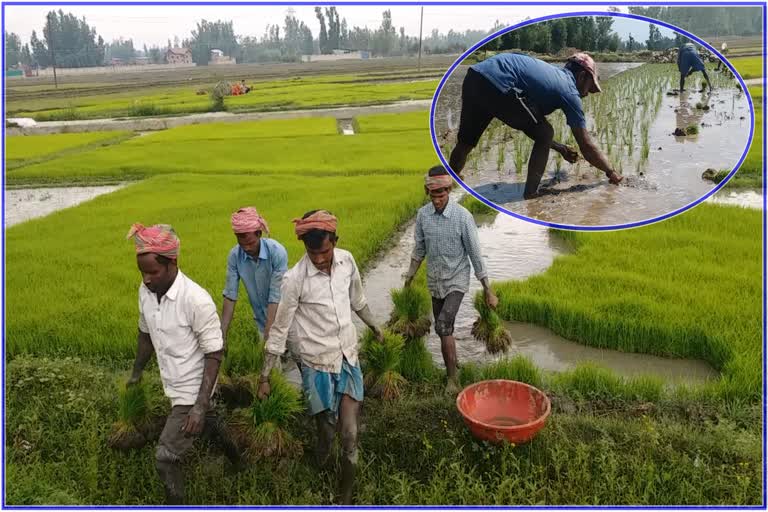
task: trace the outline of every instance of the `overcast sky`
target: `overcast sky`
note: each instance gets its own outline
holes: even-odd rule
[[[210,6],[91,6],[73,5],[60,8],[85,19],[107,42],[120,38],[133,38],[135,47],[158,45],[163,47],[177,35],[181,41],[186,38],[199,20],[233,20],[236,35],[261,36],[269,23],[282,25],[289,7],[281,6]],[[526,19],[555,13],[606,9],[602,7],[578,6],[428,6],[424,7],[424,33],[426,37],[435,27],[444,33],[451,29],[462,32],[468,29],[489,30],[497,19],[507,26]],[[420,6],[354,6],[338,4],[337,9],[341,18],[346,18],[349,26],[366,26],[373,29],[380,25],[382,12],[388,8],[392,11],[393,24],[398,27],[404,26],[408,35],[418,36]],[[19,34],[25,43],[34,29],[41,34],[46,14],[52,7],[31,5],[33,6],[6,6],[5,30]],[[614,28],[624,39],[630,31],[637,40],[646,40],[648,33],[648,24],[634,20],[617,18]],[[292,9],[296,17],[306,23],[317,38],[320,27],[312,6],[297,6]]]

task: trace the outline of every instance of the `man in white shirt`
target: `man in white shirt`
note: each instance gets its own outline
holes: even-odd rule
[[[352,310],[371,328],[378,340],[384,339],[367,305],[359,272],[354,258],[349,252],[337,248],[337,219],[328,211],[314,210],[295,220],[297,237],[304,242],[306,253],[298,263],[285,274],[282,284],[281,299],[266,347],[266,357],[257,395],[261,400],[270,394],[269,375],[284,351],[289,333],[302,361],[302,387],[318,429],[318,461],[322,468],[327,464],[337,425],[341,435],[342,454],[340,488],[341,504],[351,504],[357,462],[358,420],[363,394],[363,379],[358,360],[358,335],[351,316]]]
[[[138,350],[129,386],[138,382],[146,365],[154,353],[157,357],[164,392],[171,401],[172,408],[160,437],[156,452],[156,468],[165,488],[167,504],[185,504],[184,480],[180,465],[182,458],[205,427],[209,431],[218,427],[210,402],[223,353],[222,331],[215,304],[208,293],[179,270],[177,263],[180,242],[172,226],[160,224],[146,228],[140,224],[134,224],[127,235],[135,241],[138,265],[143,281],[139,288]],[[233,452],[228,450],[227,456],[233,460]]]

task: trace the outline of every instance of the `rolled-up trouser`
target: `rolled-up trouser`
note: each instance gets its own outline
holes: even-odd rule
[[[457,291],[453,291],[441,299],[432,297],[433,312],[435,320],[435,333],[442,337],[453,335],[455,319],[463,299],[464,293]]]

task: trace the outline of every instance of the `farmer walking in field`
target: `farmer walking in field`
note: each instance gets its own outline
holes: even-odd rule
[[[137,353],[132,374],[126,385],[130,386],[139,382],[146,364],[156,354],[164,391],[172,406],[155,452],[156,468],[165,488],[166,504],[185,504],[184,478],[181,469],[182,458],[203,431],[222,443],[227,455],[234,464],[239,464],[239,457],[235,448],[227,439],[216,417],[211,401],[223,351],[222,332],[215,304],[208,293],[179,270],[177,263],[180,241],[172,227],[164,224],[147,227],[135,223],[127,235],[135,241],[138,267],[143,279],[138,292],[139,317],[138,324]]]
[[[244,284],[252,310],[255,323],[264,338],[268,338],[280,300],[280,290],[283,276],[287,270],[288,259],[286,249],[276,240],[264,237],[270,231],[266,222],[254,207],[243,207],[231,216],[231,225],[238,243],[228,253],[225,286],[223,293],[222,330],[225,343],[230,325],[234,315],[240,281]]]
[[[528,163],[528,171],[524,193],[525,200],[537,197],[539,184],[546,169],[550,149],[557,151],[570,163],[576,162],[579,156],[575,150],[554,140],[554,130],[545,117],[557,109],[562,110],[583,156],[590,164],[604,172],[612,185],[618,185],[623,178],[614,169],[592,140],[587,130],[581,98],[601,91],[594,61],[587,53],[577,53],[568,59],[563,69],[524,54],[502,53],[469,67],[462,88],[462,106],[457,144],[450,156],[450,168],[460,176],[469,154],[477,145],[483,133],[494,118],[517,130],[524,132],[534,143]]]
[[[460,389],[458,383],[456,345],[453,335],[455,319],[463,298],[469,289],[470,260],[476,276],[483,286],[486,304],[494,310],[499,302],[490,286],[484,261],[482,257],[476,225],[471,213],[463,207],[450,199],[450,191],[453,183],[450,175],[442,165],[430,169],[425,179],[425,191],[432,201],[417,212],[415,232],[415,244],[410,265],[405,277],[405,287],[410,285],[424,258],[427,257],[427,283],[432,299],[435,329],[441,341],[441,348],[448,379],[446,393],[457,393]]]
[[[266,355],[257,393],[258,399],[264,399],[271,391],[269,380],[270,373],[285,350],[287,337],[294,337],[302,362],[302,386],[309,408],[309,413],[314,416],[318,432],[317,456],[320,467],[325,469],[330,463],[330,452],[336,431],[340,431],[342,452],[340,490],[342,504],[351,504],[358,457],[358,419],[363,396],[363,378],[358,359],[358,335],[351,316],[352,310],[372,330],[379,341],[384,338],[368,307],[358,269],[352,254],[337,247],[337,218],[323,209],[307,212],[301,219],[294,219],[296,236],[304,243],[306,254],[284,276],[279,307],[266,346]]]
[[[679,90],[681,93],[685,90],[684,87],[686,77],[690,76],[695,71],[701,71],[711,92],[712,88],[711,82],[705,68],[705,65],[692,43],[687,43],[680,48],[678,53],[677,64],[680,74],[680,79]],[[702,87],[702,93],[705,87]]]

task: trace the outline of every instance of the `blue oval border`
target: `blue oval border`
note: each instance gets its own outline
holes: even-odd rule
[[[448,69],[441,80],[434,94],[430,111],[430,133],[433,146],[441,162],[455,180],[470,194],[490,207],[509,216],[532,223],[552,228],[579,231],[610,231],[643,226],[659,222],[680,214],[698,205],[723,188],[734,175],[742,164],[753,142],[755,121],[755,112],[753,102],[747,86],[741,76],[730,62],[711,45],[689,32],[671,24],[636,14],[605,11],[584,11],[563,13],[531,19],[503,29],[488,36],[465,51]],[[443,155],[436,138],[435,119],[435,111],[438,97],[445,83],[457,66],[476,50],[491,41],[510,31],[529,25],[552,19],[576,17],[581,16],[610,16],[634,19],[665,27],[696,41],[718,57],[731,71],[739,82],[748,100],[751,118],[749,139],[739,160],[726,177],[704,196],[678,209],[656,217],[631,223],[612,225],[584,226],[547,222],[510,211],[489,201],[465,184],[451,168]]]

